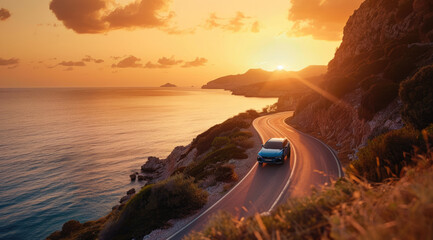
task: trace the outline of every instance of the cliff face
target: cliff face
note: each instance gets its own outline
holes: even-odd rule
[[[329,63],[324,82],[319,87],[329,94],[323,94],[315,93],[303,98],[298,105],[291,123],[306,131],[313,133],[330,143],[339,151],[339,155],[343,160],[353,158],[358,148],[366,143],[368,139],[388,130],[401,128],[403,124],[400,115],[401,102],[398,96],[399,83],[414,74],[420,67],[433,63],[433,2],[429,0],[366,0],[354,13],[349,19],[344,29],[344,35],[342,43],[336,52],[333,60]]]

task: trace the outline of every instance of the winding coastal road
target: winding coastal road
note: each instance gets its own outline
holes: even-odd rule
[[[282,165],[271,165],[265,164],[261,167],[256,163],[246,175],[230,191],[214,204],[210,207],[202,211],[199,215],[178,231],[167,239],[180,239],[193,230],[197,231],[201,230],[213,214],[221,210],[227,211],[238,217],[245,217],[250,216],[257,212],[264,213],[272,211],[278,204],[282,203],[290,197],[297,197],[304,196],[310,193],[312,186],[320,186],[330,182],[332,179],[336,179],[342,176],[343,172],[339,161],[332,149],[318,139],[303,133],[287,125],[284,120],[292,115],[292,112],[284,112],[275,114],[263,116],[254,120],[253,125],[260,136],[263,143],[273,137],[286,137],[291,142],[291,157]]]

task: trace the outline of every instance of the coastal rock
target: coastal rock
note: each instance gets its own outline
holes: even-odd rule
[[[143,165],[141,167],[142,172],[148,172],[153,173],[159,170],[164,166],[164,162],[159,159],[159,158],[150,156],[152,157],[148,157],[148,161]]]
[[[134,173],[135,174],[131,174],[130,177],[131,181],[135,181],[136,179],[136,174]]]
[[[132,195],[127,195],[122,197],[119,202],[122,203],[120,204],[127,202],[130,198],[131,200],[131,197],[135,194],[130,194]]]
[[[135,188],[131,188],[131,189],[127,191],[127,195],[131,195],[136,193],[136,192]]]
[[[138,177],[138,181],[150,180],[153,178],[148,176],[149,175],[139,174],[138,174],[137,177]]]
[[[82,225],[79,221],[75,220],[71,220],[63,224],[62,229],[62,231],[61,231],[63,235],[69,235],[73,232],[79,230],[82,226]]]

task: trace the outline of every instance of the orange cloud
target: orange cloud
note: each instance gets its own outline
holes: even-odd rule
[[[174,57],[169,58],[165,57],[163,57],[158,60],[158,62],[159,64],[169,66],[175,65],[179,64],[183,62],[183,60],[178,60],[174,59]]]
[[[18,65],[19,63],[19,59],[15,58],[7,59],[0,58],[0,66],[5,66]]]
[[[252,18],[239,11],[234,17],[227,19],[221,18],[216,15],[216,13],[212,13],[206,21],[203,27],[209,30],[213,29],[218,28],[228,31],[235,32],[240,32],[240,31],[245,29],[245,26],[251,26],[251,32],[255,33],[259,32],[259,22],[255,20],[252,24],[251,22]]]
[[[97,59],[90,57],[92,56],[87,55],[81,60],[84,62],[91,62],[98,63],[102,63],[105,61],[102,59]]]
[[[77,66],[79,67],[86,66],[84,62],[82,61],[76,61],[78,62],[70,61],[63,61],[59,63],[56,65],[63,66],[71,67],[76,66],[77,68]]]
[[[50,8],[56,16],[58,20],[62,21],[65,27],[73,30],[78,33],[101,33],[116,29],[129,28],[160,28],[166,26],[173,16],[173,12],[164,16],[160,13],[166,9],[168,4],[168,0],[139,0],[124,6],[115,7],[111,7],[112,0],[52,0],[50,4]]]
[[[141,59],[131,55],[131,56],[125,58],[120,61],[116,64],[112,64],[112,68],[137,68],[142,67],[144,66],[140,63]]]
[[[355,9],[357,9],[364,0],[291,0],[292,6],[289,12],[288,20],[293,22],[293,25],[288,35],[301,36],[311,36],[315,39],[333,41],[339,41],[342,39],[343,29],[348,19]]]
[[[197,57],[195,60],[188,62],[184,62],[186,63],[182,66],[183,68],[194,67],[204,66],[208,61],[206,58],[201,58]]]
[[[1,8],[0,11],[0,20],[3,21],[9,18],[11,15],[9,11],[7,9]]]
[[[138,68],[157,69],[161,69],[170,68],[178,65],[184,63],[181,67],[185,68],[192,67],[196,67],[203,66],[207,63],[208,59],[198,57],[192,61],[187,61],[176,59],[173,57],[169,57],[171,58],[165,57],[159,58],[156,63],[149,61],[144,65],[141,63],[141,59],[131,55],[131,56],[125,58],[119,61],[118,63],[112,64],[112,68]]]

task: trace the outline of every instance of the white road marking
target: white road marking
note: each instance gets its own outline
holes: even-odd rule
[[[295,168],[296,170],[297,157],[295,148],[290,138],[288,137],[292,151],[290,152],[293,152],[294,164],[289,178],[286,183],[284,187],[277,198],[271,206],[269,210],[266,212],[271,212],[275,207],[276,205],[281,199],[283,195],[286,191],[290,184],[292,178],[294,174]],[[267,125],[272,128],[280,134],[283,135],[280,131],[271,126],[268,118]],[[283,121],[284,123],[284,120]]]
[[[192,220],[186,225],[166,239],[169,240],[174,237],[182,231],[188,227],[216,206],[220,202],[240,185],[252,172],[256,168],[258,164],[256,162],[246,175],[228,192],[216,202],[198,216]],[[274,208],[278,202],[279,202],[289,186],[295,170],[296,168],[297,159],[296,150],[290,138],[286,136],[290,142],[291,148],[293,151],[294,165],[290,174],[290,176],[283,189],[268,211],[261,213],[264,214],[269,214]],[[314,137],[298,131],[297,132],[303,134],[304,136],[308,136],[313,138],[325,146],[332,154],[337,164],[339,177],[341,177],[341,170],[340,163],[333,150],[327,145],[321,141]],[[253,126],[260,136],[262,143],[264,143],[264,139],[262,135],[258,131],[256,127],[257,123],[260,119],[264,118],[265,116],[258,118],[253,121]],[[266,121],[267,125],[280,134],[284,136],[281,132],[273,127],[269,122],[269,117]],[[286,129],[291,132],[296,132],[291,129],[289,129],[283,118],[283,124]],[[285,114],[284,112],[280,114]]]

